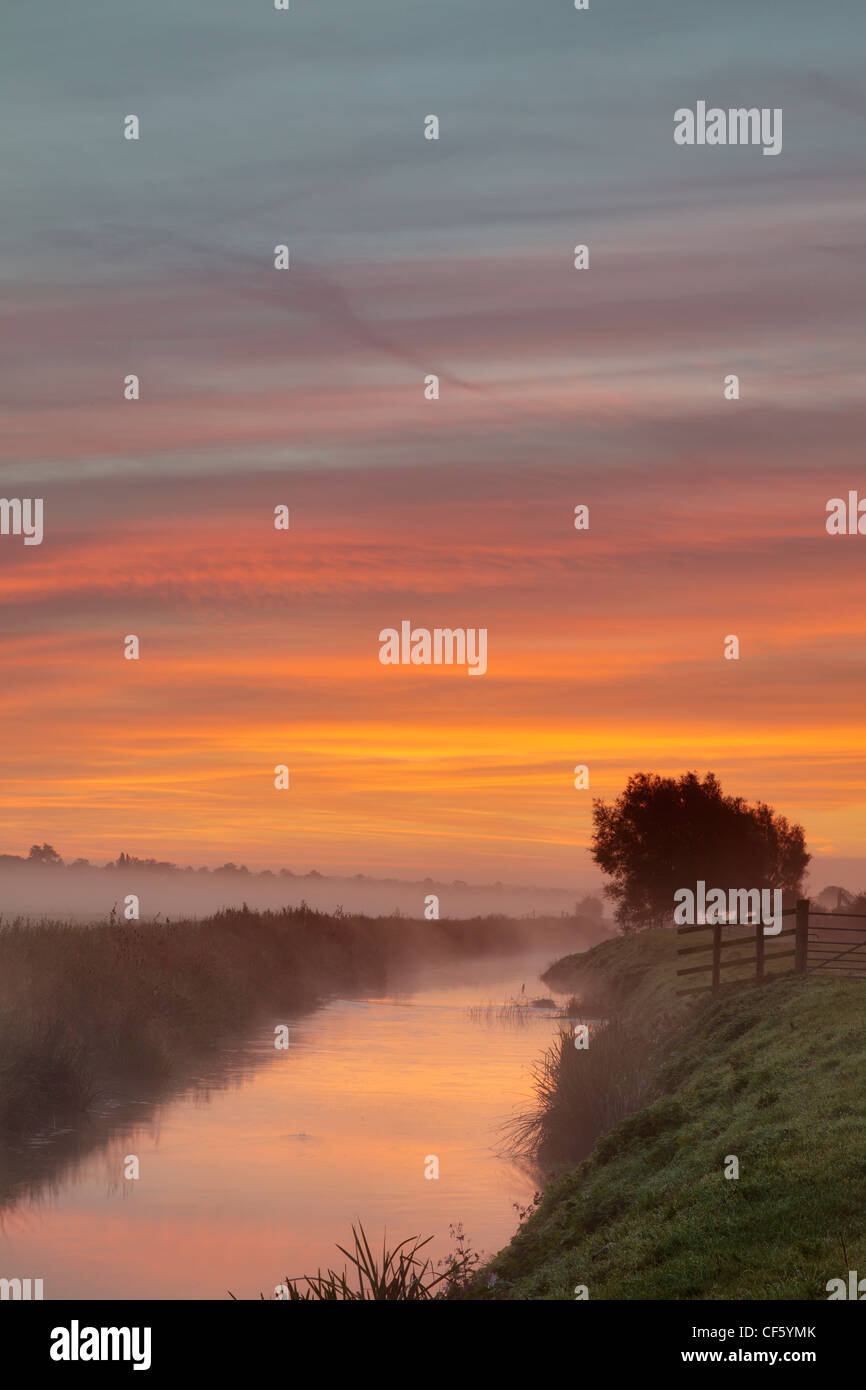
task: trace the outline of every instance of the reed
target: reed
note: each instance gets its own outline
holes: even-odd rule
[[[548,1168],[554,1164],[579,1161],[591,1151],[597,1139],[649,1099],[651,1042],[644,1033],[615,1019],[586,1025],[590,1028],[589,1047],[576,1049],[573,1031],[564,1029],[533,1068],[535,1103],[531,1110],[508,1122],[503,1130],[511,1148]]]
[[[452,1228],[452,1236],[457,1242],[457,1251],[440,1263],[444,1266],[438,1273],[430,1258],[420,1254],[434,1238],[408,1237],[389,1249],[387,1236],[383,1236],[381,1258],[374,1254],[361,1222],[352,1227],[354,1250],[337,1245],[337,1249],[347,1258],[350,1267],[338,1272],[329,1267],[324,1274],[320,1268],[316,1274],[289,1278],[274,1292],[275,1301],[432,1301],[455,1297],[467,1287],[481,1257],[467,1249],[462,1227]]]
[[[303,905],[276,912],[254,912],[243,906],[197,921],[101,922],[88,927],[59,922],[0,922],[0,1135],[16,1143],[27,1135],[76,1123],[95,1101],[169,1087],[205,1059],[224,1038],[257,1025],[258,1021],[314,1005],[329,994],[384,990],[394,973],[426,963],[525,949],[528,939],[553,941],[575,931],[566,921],[526,922],[500,917],[431,921],[322,913]]]

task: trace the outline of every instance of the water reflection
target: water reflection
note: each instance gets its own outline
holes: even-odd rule
[[[71,1135],[64,1166],[52,1176],[32,1153],[18,1155],[28,1180],[15,1182],[17,1200],[3,1214],[1,1272],[44,1278],[46,1298],[196,1298],[255,1297],[282,1281],[342,1261],[334,1248],[360,1219],[372,1237],[432,1234],[434,1260],[450,1251],[449,1226],[461,1220],[474,1248],[492,1253],[507,1241],[518,1223],[514,1204],[525,1205],[537,1184],[534,1173],[497,1153],[499,1129],[531,1096],[531,1066],[559,1027],[548,1010],[533,1011],[520,1028],[473,1020],[472,1008],[551,992],[537,980],[550,959],[550,951],[505,959],[442,965],[402,982],[399,989],[382,998],[336,999],[312,1014],[280,1021],[290,1024],[289,1050],[275,1051],[272,1022],[264,1022],[259,1037],[223,1050],[181,1096],[162,1106],[142,1097],[103,1119],[107,1134],[93,1151],[94,1133]],[[140,1180],[125,1180],[123,1163],[130,1154],[139,1158]],[[439,1180],[425,1179],[425,1165],[432,1154],[439,1159]]]

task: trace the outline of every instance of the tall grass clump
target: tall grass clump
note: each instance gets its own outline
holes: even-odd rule
[[[547,1168],[565,1162],[578,1162],[591,1151],[597,1139],[649,1100],[650,1088],[652,1041],[645,1033],[615,1018],[590,1025],[589,1046],[577,1049],[572,1032],[563,1030],[555,1042],[546,1050],[533,1070],[535,1103],[532,1109],[508,1123],[505,1132],[513,1148]]]
[[[409,1237],[390,1248],[383,1236],[381,1258],[374,1254],[361,1222],[352,1228],[354,1251],[336,1245],[350,1263],[340,1273],[330,1268],[325,1272],[288,1279],[274,1293],[276,1301],[431,1301],[455,1297],[469,1285],[480,1256],[468,1249],[461,1225],[450,1229],[458,1248],[445,1260],[439,1263],[445,1267],[438,1272],[429,1258],[419,1255],[434,1237]]]

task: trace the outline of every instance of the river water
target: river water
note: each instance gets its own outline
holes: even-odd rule
[[[550,951],[447,965],[423,972],[386,997],[336,999],[289,1022],[289,1048],[277,1052],[270,1028],[221,1055],[218,1080],[192,1077],[189,1089],[109,1138],[1,1214],[0,1277],[43,1278],[45,1299],[210,1299],[270,1297],[282,1279],[345,1263],[334,1244],[351,1245],[351,1223],[362,1221],[374,1248],[387,1228],[390,1243],[411,1235],[434,1236],[428,1250],[437,1261],[454,1248],[448,1227],[461,1221],[472,1248],[491,1255],[508,1241],[519,1223],[514,1204],[526,1206],[538,1184],[532,1171],[505,1156],[499,1126],[532,1101],[532,1067],[562,1026],[542,1011],[530,1010],[520,1025],[470,1015],[470,1007],[552,994],[537,978],[556,954]],[[131,1155],[138,1157],[139,1179],[124,1177]],[[425,1178],[431,1156],[438,1158],[439,1178]]]

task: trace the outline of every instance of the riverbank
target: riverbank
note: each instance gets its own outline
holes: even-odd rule
[[[717,996],[695,1000],[676,995],[676,937],[668,931],[611,940],[555,964],[543,978],[583,999],[585,1012],[613,1016],[626,1032],[649,1039],[645,1081],[648,1099],[596,1141],[590,1153],[547,1187],[537,1210],[528,1216],[510,1244],[484,1268],[469,1297],[497,1300],[571,1300],[582,1286],[590,1299],[827,1299],[827,1281],[866,1269],[862,1211],[866,1169],[866,990],[863,981],[787,976],[759,986],[728,986]]]
[[[415,965],[524,949],[529,941],[550,945],[551,952],[592,936],[592,925],[570,918],[520,920],[500,917],[431,921],[324,914],[303,906],[278,912],[226,911],[200,921],[103,923],[84,927],[55,922],[0,926],[0,1135],[18,1145],[39,1132],[77,1125],[94,1105],[156,1088],[170,1091],[229,1034],[271,1014],[276,1027],[288,1012],[310,1007],[333,993],[384,989],[392,976]]]

